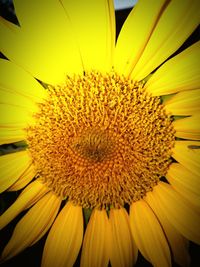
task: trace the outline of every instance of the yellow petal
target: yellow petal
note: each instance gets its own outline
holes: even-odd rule
[[[26,170],[31,164],[31,159],[29,154],[28,151],[20,151],[22,152],[17,152],[9,154],[4,155],[0,157],[0,192],[2,192],[11,186]]]
[[[164,103],[165,109],[170,115],[183,115],[185,116],[195,114],[199,114],[200,112],[200,89],[195,89],[197,90],[192,90],[180,92],[175,95],[172,97],[167,101]]]
[[[200,177],[199,177],[190,171],[180,164],[178,163],[174,163],[172,164],[171,164],[167,174],[166,177],[167,179],[175,190],[176,190],[195,205],[199,206],[200,208]]]
[[[33,164],[31,164],[26,170],[19,178],[15,183],[11,185],[12,186],[8,188],[8,191],[16,191],[22,189],[24,187],[35,177],[36,173],[37,173],[35,168]]]
[[[4,227],[11,221],[22,211],[32,205],[45,194],[48,190],[42,183],[38,181],[35,181],[25,188],[14,203],[1,215],[0,220],[0,229],[2,229]]]
[[[154,197],[154,195],[152,192],[148,192],[145,198],[145,200],[149,205],[155,213],[159,220],[164,231],[166,237],[170,245],[173,255],[175,262],[179,264],[180,266],[184,267],[189,266],[190,259],[188,251],[188,243],[186,239],[176,230],[166,217],[165,213],[161,209],[159,204]]]
[[[136,261],[138,252],[134,245],[132,238],[129,220],[128,215],[125,209],[123,208],[119,208],[121,209],[111,209],[110,212],[110,217],[109,219],[111,231],[110,255],[110,259],[112,267],[128,267],[133,266],[133,265]]]
[[[42,1],[37,0],[25,1],[15,0],[14,3],[16,13],[21,27],[14,29],[11,27],[1,19],[0,22],[0,34],[3,38],[0,39],[0,49],[4,55],[17,64],[21,66],[35,77],[47,83],[56,84],[64,81],[66,74],[69,74],[82,72],[82,66],[80,54],[75,39],[70,21],[60,1],[50,1],[46,0]]]
[[[0,86],[0,104],[6,104],[13,105],[17,107],[20,107],[24,108],[28,111],[35,112],[37,111],[37,106],[33,101],[28,98],[21,95],[13,91],[12,93],[10,90],[10,92]]]
[[[199,176],[200,174],[200,142],[196,141],[177,141],[175,142],[175,146],[173,149],[173,158],[180,163],[189,170],[193,173]]]
[[[149,1],[139,1],[134,7],[126,20],[123,25],[118,38],[117,41],[115,55],[115,64],[114,66],[117,71],[126,75],[130,74],[145,48],[151,34],[158,20],[159,15],[162,10],[166,0],[155,1],[151,0]]]
[[[33,113],[28,111],[24,108],[7,104],[0,104],[0,114],[4,114],[0,116],[0,126],[6,128],[10,127],[17,128],[24,128],[28,126],[29,125],[34,123],[34,118],[33,120],[32,115]]]
[[[47,194],[34,205],[19,222],[16,227],[10,240],[4,250],[2,254],[2,259],[5,260],[9,259],[22,251],[27,247],[31,246],[38,238],[39,235],[40,239],[48,230],[53,222],[58,212],[60,206],[61,200],[54,194],[50,192]]]
[[[105,210],[94,210],[91,216],[85,232],[82,251],[81,258],[81,262],[80,266],[83,267],[106,267],[108,266],[109,258],[108,248],[109,240],[109,227],[107,215]]]
[[[80,249],[82,241],[83,235],[83,223],[82,208],[79,206],[75,206],[70,202],[68,202],[61,211],[55,221],[48,235],[45,245],[43,253],[42,262],[42,267],[62,267],[69,266],[67,267],[73,266]]]
[[[200,213],[196,210],[194,206],[183,197],[168,184],[161,182],[156,186],[155,185],[153,192],[156,202],[160,204],[160,209],[162,209],[162,212],[165,213],[166,217],[176,229],[178,231],[184,236],[188,239],[196,243],[200,244],[200,234],[199,230],[200,220]]]
[[[131,75],[134,79],[139,80],[143,79],[177,50],[190,35],[195,29],[199,23],[200,11],[199,13],[200,8],[199,1],[195,0],[191,2],[190,0],[183,1],[174,1],[166,2],[165,9],[161,15],[157,24],[150,38],[146,47],[134,69]],[[146,19],[141,15],[144,20]],[[139,28],[139,25],[135,26]],[[148,8],[151,9],[151,6]]]
[[[1,127],[0,136],[0,145],[5,144],[13,143],[16,142],[24,140],[26,137],[26,133],[23,129],[11,127],[11,125],[8,125],[8,127],[4,127],[0,126]]]
[[[200,42],[197,42],[185,50],[181,53],[169,60],[160,67],[151,77],[148,81],[145,87],[148,92],[155,96],[158,95],[165,95],[170,94],[181,91],[195,89],[199,89],[200,79],[199,65],[200,51]]]
[[[86,0],[84,1],[80,0],[76,0],[76,2],[67,0],[61,0],[63,5],[67,14],[68,14],[72,26],[75,33],[80,50],[82,60],[83,64],[85,70],[97,69],[103,71],[107,70],[107,71],[111,70],[112,62],[112,53],[114,52],[115,40],[115,16],[113,2],[109,0],[95,1]]]
[[[196,140],[200,140],[200,115],[195,115],[193,116],[181,119],[175,120],[173,123],[174,129],[176,130],[175,135],[175,136],[180,138]]]
[[[7,60],[1,59],[0,60],[0,74],[1,72],[0,81],[0,86],[5,90],[11,93],[15,93],[22,96],[29,98],[35,102],[41,102],[41,100],[45,99],[47,95],[46,91],[44,89],[39,82],[35,79],[27,72],[15,64]]]
[[[154,267],[167,266],[165,267],[171,266],[171,262],[170,251],[167,242],[160,224],[155,215],[147,204],[144,200],[140,200],[133,203],[130,207],[130,221],[132,233],[138,248],[146,259],[150,261]]]
[[[174,184],[181,186],[181,185],[189,190],[195,194],[199,195],[200,193],[200,185],[199,180],[200,182],[200,176],[195,174],[186,168],[181,164],[177,163],[174,163],[170,165],[170,166],[166,176],[167,179]]]

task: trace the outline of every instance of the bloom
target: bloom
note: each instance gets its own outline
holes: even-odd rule
[[[200,131],[198,122],[200,114],[199,103],[199,86],[200,76],[198,66],[200,47],[198,42],[172,58],[168,59],[181,45],[199,24],[199,1],[170,1],[139,1],[126,20],[115,45],[115,25],[113,1],[77,1],[76,5],[71,1],[14,1],[16,11],[20,27],[1,18],[0,29],[1,38],[0,45],[1,51],[9,60],[1,59],[1,111],[4,115],[1,119],[1,143],[5,144],[25,140],[27,145],[26,150],[1,156],[1,192],[5,190],[18,190],[25,187],[16,201],[0,218],[1,229],[23,210],[29,209],[16,226],[11,239],[1,255],[5,261],[36,242],[50,229],[45,245],[41,266],[73,266],[81,248],[81,266],[107,266],[110,259],[111,266],[131,266],[136,262],[138,249],[146,259],[156,266],[171,266],[171,252],[175,261],[182,266],[188,265],[188,254],[185,239],[200,243],[199,228],[200,223],[199,212],[199,169],[199,145]],[[91,213],[84,235],[84,224],[82,210]],[[165,176],[168,182],[160,180]],[[162,95],[170,96],[163,100]],[[61,209],[61,201],[65,205]],[[140,25],[140,30],[134,25]]]

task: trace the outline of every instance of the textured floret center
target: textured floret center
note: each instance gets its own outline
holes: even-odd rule
[[[162,176],[166,175],[171,161],[171,152],[175,138],[172,123],[158,97],[151,96],[145,90],[144,84],[136,82],[114,72],[106,73],[91,71],[84,74],[67,77],[64,84],[56,86],[47,86],[48,96],[44,103],[39,105],[39,111],[34,115],[35,124],[27,128],[27,140],[32,158],[41,180],[53,191],[58,195],[73,202],[87,208],[99,208],[120,207],[138,200],[144,197],[148,191],[152,190]]]

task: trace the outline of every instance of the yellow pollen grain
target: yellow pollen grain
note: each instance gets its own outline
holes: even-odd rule
[[[48,97],[44,103],[39,105],[39,112],[34,114],[35,122],[34,126],[27,128],[27,140],[32,157],[40,178],[48,187],[61,197],[69,199],[75,204],[81,205],[85,208],[107,208],[111,206],[117,208],[141,199],[157,184],[160,178],[166,174],[170,163],[171,153],[175,138],[175,132],[170,119],[166,114],[159,98],[150,96],[145,90],[142,83],[138,83],[114,72],[104,74],[94,71],[86,73],[82,76],[67,77],[64,85],[48,87]]]

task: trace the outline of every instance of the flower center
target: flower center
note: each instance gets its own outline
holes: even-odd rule
[[[58,195],[86,208],[99,208],[120,207],[127,203],[129,204],[142,198],[156,185],[161,177],[165,175],[169,167],[172,148],[175,140],[174,131],[170,118],[166,114],[159,97],[152,97],[146,92],[142,83],[138,83],[112,72],[105,74],[93,71],[86,73],[82,76],[66,77],[66,83],[61,86],[48,86],[48,97],[43,104],[39,104],[39,110],[35,116],[35,124],[27,129],[27,140],[29,149],[40,178],[46,185]]]
[[[113,146],[113,144],[109,138],[109,137],[106,132],[100,130],[94,129],[88,129],[85,133],[81,133],[81,137],[80,135],[76,140],[73,145],[74,150],[78,152],[80,156],[81,156],[89,160],[96,162],[100,162],[104,160],[108,157],[112,150]]]

